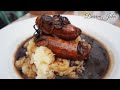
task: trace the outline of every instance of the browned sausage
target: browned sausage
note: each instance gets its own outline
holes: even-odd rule
[[[70,21],[65,17],[63,17],[59,15],[55,15],[52,17],[47,15],[43,15],[40,17],[39,15],[36,19],[36,24],[40,30],[46,34],[50,34],[56,37],[58,37],[64,40],[73,40],[77,38],[81,33],[81,30],[70,23]]]
[[[90,44],[88,44],[88,43],[84,41],[85,42],[79,42],[79,43],[72,41],[67,41],[57,38],[50,36],[42,35],[37,42],[36,41],[37,46],[45,46],[49,48],[56,56],[61,58],[73,60],[84,60],[86,57],[87,59],[87,57],[89,53],[91,48]]]

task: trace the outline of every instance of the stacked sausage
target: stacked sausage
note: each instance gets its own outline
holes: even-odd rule
[[[91,45],[89,44],[85,41],[81,41],[77,42],[73,41],[74,40],[81,34],[81,30],[75,26],[71,24],[69,20],[68,19],[68,18],[58,15],[55,15],[52,17],[53,16],[43,15],[40,17],[39,15],[36,20],[36,24],[39,29],[37,30],[37,34],[35,36],[35,41],[38,47],[39,46],[45,46],[52,50],[53,53],[58,57],[71,60],[83,60],[87,59],[87,58],[89,54],[91,49]]]

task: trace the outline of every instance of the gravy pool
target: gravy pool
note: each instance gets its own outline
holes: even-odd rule
[[[85,70],[80,76],[79,74],[79,79],[102,79],[106,74],[110,65],[109,66],[110,62],[110,59],[108,55],[108,53],[104,46],[98,41],[93,38],[90,37],[84,34],[81,34],[81,39],[85,39],[88,43],[90,43],[92,47],[91,51],[89,55],[89,58],[87,60],[86,59],[84,64]],[[22,57],[26,55],[26,53],[25,55],[26,49],[23,47],[25,43],[29,41],[32,37],[29,38],[23,42],[21,44],[17,50],[15,54],[15,61]],[[15,66],[16,70],[22,78],[28,79],[26,78],[28,77],[25,77],[22,73],[22,71]],[[70,79],[70,78],[66,76],[60,77],[61,76],[56,76],[55,80],[56,79]]]

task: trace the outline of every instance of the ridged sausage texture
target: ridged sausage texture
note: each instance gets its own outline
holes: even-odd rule
[[[49,48],[49,50],[50,48],[52,52],[58,57],[71,60],[85,60],[87,57],[89,53],[91,48],[90,44],[88,44],[88,43],[84,41],[85,42],[79,42],[79,43],[72,41],[67,41],[57,38],[53,38],[55,37],[45,35],[41,35],[36,42],[37,46],[45,46]]]
[[[81,33],[81,30],[75,26],[71,24],[69,20],[68,19],[68,18],[60,16],[61,15],[54,15],[53,17],[46,15],[41,15],[43,16],[38,16],[36,19],[36,24],[40,30],[42,30],[43,33],[52,35],[56,37],[58,37],[64,40],[68,40],[67,41],[76,39]]]

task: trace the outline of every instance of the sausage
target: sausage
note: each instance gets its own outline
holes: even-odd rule
[[[74,41],[67,41],[57,38],[50,36],[45,35],[41,35],[39,39],[37,40],[36,41],[36,45],[39,46],[45,46],[49,48],[56,56],[64,59],[77,60],[83,60],[87,58],[89,53],[90,53],[91,48],[90,44],[89,44],[85,41],[82,42],[82,41],[78,43]]]
[[[76,39],[81,33],[81,30],[75,26],[71,24],[69,20],[68,19],[68,18],[60,16],[61,15],[55,15],[52,17],[47,15],[43,15],[40,17],[39,15],[36,19],[36,24],[41,31],[46,34],[53,35],[54,37],[58,37],[64,40],[68,40],[67,41]]]

